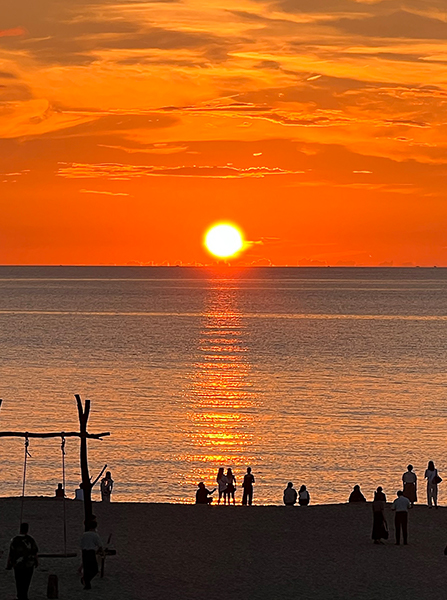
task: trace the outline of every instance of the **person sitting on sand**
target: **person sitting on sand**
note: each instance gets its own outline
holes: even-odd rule
[[[198,489],[199,488],[196,492],[196,504],[211,504],[213,500],[213,498],[209,497],[213,494],[216,488],[215,488],[211,491],[208,490],[205,486],[204,482],[200,482],[198,485]]]
[[[413,505],[417,500],[417,476],[413,471],[413,467],[410,463],[407,468],[407,472],[404,473],[402,477],[403,485],[404,483],[403,495],[409,499]]]
[[[218,504],[220,504],[220,502],[223,495],[224,498],[224,504],[226,504],[226,496],[228,481],[224,473],[224,468],[222,467],[220,468],[219,468],[216,480],[218,484],[218,492],[219,496],[218,500]]]
[[[384,512],[386,505],[386,497],[381,488],[380,485],[374,495],[374,499],[372,504],[373,516],[373,523],[372,538],[375,544],[383,544],[382,539],[388,539],[389,535],[388,528]]]
[[[293,488],[293,484],[292,482],[288,482],[286,489],[284,490],[283,497],[284,504],[287,506],[294,506],[296,503],[298,495],[296,490]]]
[[[305,485],[301,485],[298,496],[298,502],[300,506],[306,506],[309,504],[310,500],[310,495]]]
[[[62,483],[59,483],[57,488],[55,491],[55,497],[60,498],[64,498],[65,496],[65,491],[62,486]]]
[[[82,482],[79,484],[79,488],[75,490],[75,499],[83,501],[84,499],[83,483]]]
[[[83,535],[81,541],[83,572],[83,576],[81,579],[85,590],[91,589],[91,582],[98,572],[97,553],[103,553],[103,544],[96,530],[97,526],[96,520],[91,520],[86,527],[86,531]]]
[[[111,477],[111,472],[107,471],[105,477],[101,481],[100,487],[101,491],[101,498],[102,502],[110,502],[113,489],[113,485],[114,483]]]
[[[348,501],[349,503],[366,502],[366,499],[362,493],[359,485],[355,485],[352,492],[351,493]]]
[[[227,471],[226,477],[228,482],[227,486],[227,490],[226,494],[228,495],[228,504],[230,504],[230,497],[231,497],[233,501],[233,506],[235,503],[235,498],[236,480],[231,468],[228,468]]]

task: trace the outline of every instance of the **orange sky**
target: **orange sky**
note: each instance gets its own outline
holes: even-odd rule
[[[120,1],[15,0],[2,12],[0,26],[0,264],[177,264],[213,263],[201,245],[205,229],[217,220],[238,222],[251,244],[239,261],[248,264],[411,265],[447,265],[446,204],[447,152],[447,6],[444,0],[190,0]]]

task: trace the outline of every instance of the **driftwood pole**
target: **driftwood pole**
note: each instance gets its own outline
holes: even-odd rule
[[[89,476],[87,450],[87,439],[100,439],[105,436],[109,436],[110,432],[105,432],[97,434],[92,434],[87,432],[87,425],[90,409],[90,399],[85,401],[84,408],[79,394],[75,394],[77,404],[80,426],[80,432],[47,432],[43,433],[29,432],[0,431],[0,437],[22,437],[26,440],[29,438],[46,438],[59,437],[63,439],[67,437],[80,437],[80,460],[81,474],[84,496],[84,510],[85,526],[92,520],[92,508],[91,491],[94,484],[97,480],[92,484]],[[0,407],[3,402],[0,398]],[[100,475],[104,472],[105,466]]]
[[[92,504],[91,495],[92,485],[88,468],[87,443],[87,425],[90,409],[90,400],[86,398],[84,407],[82,406],[82,402],[79,394],[75,394],[75,396],[77,403],[80,427],[80,462],[82,482],[83,486],[84,504],[85,528],[87,531],[87,525],[92,519]]]

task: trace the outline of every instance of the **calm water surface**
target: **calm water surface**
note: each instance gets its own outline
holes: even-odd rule
[[[420,498],[424,498],[423,471],[431,458],[447,480],[445,441],[447,437],[447,269],[357,269],[265,268],[212,270],[188,268],[0,267],[0,396],[4,401],[0,416],[0,430],[56,431],[78,429],[74,392],[92,400],[90,432],[111,431],[110,439],[89,442],[89,462],[94,477],[107,462],[115,481],[114,501],[191,502],[200,479],[212,487],[219,466],[233,467],[238,483],[249,464],[256,477],[255,501],[259,503],[280,503],[287,480],[308,485],[313,503],[345,501],[353,485],[358,483],[369,498],[378,484],[393,495],[408,462],[412,462],[420,479]],[[51,495],[61,477],[60,440],[31,440],[27,493]],[[23,439],[1,439],[0,495],[18,495],[22,489]],[[67,490],[70,497],[79,482],[78,440],[67,439]],[[440,487],[440,501],[447,504],[447,483]]]

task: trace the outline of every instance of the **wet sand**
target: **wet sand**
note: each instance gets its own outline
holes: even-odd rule
[[[92,591],[83,591],[77,572],[80,562],[79,541],[82,534],[83,504],[71,500],[67,502],[68,551],[78,551],[78,558],[42,558],[32,582],[29,600],[44,600],[49,573],[56,573],[59,579],[59,599],[66,600],[93,598],[100,600],[203,600],[207,599],[294,600],[381,599],[436,600],[445,598],[445,575],[447,560],[443,553],[447,540],[447,507],[436,510],[417,505],[410,513],[409,546],[394,546],[393,516],[388,505],[387,516],[390,527],[390,540],[383,546],[374,545],[371,540],[372,516],[371,505],[318,505],[307,507],[262,506],[244,507],[122,503],[94,504],[94,512],[98,518],[98,532],[105,541],[112,532],[112,546],[117,552],[116,556],[107,558],[105,579],[95,578]],[[51,498],[28,498],[25,502],[24,519],[30,523],[30,533],[36,540],[41,552],[63,552],[62,502]],[[0,498],[0,559],[0,599],[7,600],[16,598],[13,573],[4,569],[9,540],[17,531],[20,512],[20,499]]]

